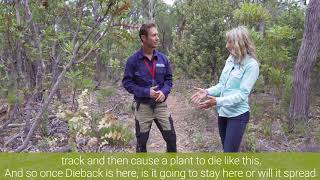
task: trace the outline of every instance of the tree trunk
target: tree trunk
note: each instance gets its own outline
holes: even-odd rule
[[[57,51],[58,46],[58,42],[59,41],[55,40],[52,47],[52,54],[51,52],[52,60],[52,73],[53,77],[52,84],[53,86],[57,80],[60,73],[59,69],[60,57],[60,56]],[[58,99],[61,101],[62,97],[61,96],[60,90],[58,87],[56,94]]]
[[[178,40],[180,41],[183,37],[184,31],[186,28],[187,21],[185,16],[183,16],[180,24],[178,30],[177,35],[178,33]]]
[[[148,0],[149,5],[148,8],[149,6],[148,11],[149,20],[152,21],[154,20],[155,4],[154,0]]]
[[[211,57],[211,64],[210,62],[211,70],[211,75],[212,79],[215,83],[218,82],[217,67],[216,68],[217,64],[217,59],[215,55],[216,55],[215,50],[212,50]]]
[[[26,75],[26,88],[27,86],[29,90],[32,90],[36,85],[36,70],[35,72],[36,67],[35,63],[30,59],[28,57],[25,51],[23,53],[23,57],[24,71]]]
[[[40,42],[41,42],[40,37],[37,26],[36,25],[32,20],[32,14],[30,10],[29,4],[29,0],[24,0],[24,5],[25,17],[27,22],[30,26],[30,27],[32,34],[32,38],[34,46],[34,47],[37,51],[38,56],[37,59],[36,63],[37,67],[36,76],[36,94],[37,94],[35,98],[38,100],[42,100],[43,92],[43,74],[45,67],[44,60],[43,62],[42,50]]]
[[[291,122],[298,120],[306,120],[308,119],[310,104],[310,93],[311,95],[310,83],[312,70],[315,65],[317,57],[320,47],[320,0],[311,0],[307,8],[304,27],[305,27],[302,44],[299,51],[298,58],[296,63],[294,72],[293,91],[292,97],[290,105],[289,116]]]
[[[93,80],[94,83],[96,88],[98,88],[100,85],[102,80],[102,76],[101,76],[103,69],[102,67],[103,65],[100,55],[99,55],[100,53],[98,52],[98,55],[94,55],[96,61],[95,66],[95,74]],[[93,8],[94,22],[97,23],[98,21],[98,7],[99,5],[97,1],[95,0],[93,2]]]
[[[104,68],[104,66],[101,59],[100,55],[97,55],[95,59],[96,59],[95,68],[95,75],[93,81],[97,89],[101,84],[102,78],[102,74],[104,73],[102,73],[104,70],[103,66]]]
[[[154,21],[156,5],[156,1],[154,0],[143,0],[142,3],[143,8],[142,6],[143,10],[144,8],[144,12],[148,18],[149,21]]]
[[[24,83],[24,75],[22,71],[22,58],[21,51],[22,47],[21,38],[19,35],[17,42],[16,49],[16,56],[17,68],[19,79],[18,85],[20,85],[20,79],[22,83],[23,81]],[[15,0],[15,4],[16,16],[17,25],[20,29],[21,23],[21,19],[19,11],[19,5],[20,7],[19,0]],[[21,33],[20,31],[19,34]]]

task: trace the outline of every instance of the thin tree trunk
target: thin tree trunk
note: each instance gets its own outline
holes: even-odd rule
[[[29,90],[33,91],[32,90],[36,85],[36,73],[35,71],[36,67],[35,63],[30,60],[26,54],[25,50],[23,53],[23,61],[24,69],[23,69],[26,74],[25,73],[26,77],[27,81],[26,80],[26,85],[29,89]]]
[[[7,83],[9,91],[8,93],[15,93],[15,96],[13,100],[10,96],[11,101],[12,102],[8,101],[9,106],[7,112],[7,121],[4,125],[0,127],[0,132],[6,128],[8,124],[13,123],[16,119],[15,117],[18,113],[18,105],[19,107],[18,101],[20,94],[19,96],[18,85],[18,77],[17,62],[18,54],[17,56],[16,44],[13,38],[13,34],[11,34],[9,29],[11,25],[7,25],[6,36],[6,49],[4,52],[4,57],[6,57],[8,66],[7,73],[9,80]]]
[[[94,21],[95,23],[98,22],[98,11],[99,5],[97,1],[98,0],[94,0],[93,3],[93,11]]]
[[[55,40],[52,47],[52,72],[53,76],[52,85],[56,82],[59,75],[59,67],[60,59],[60,55],[57,55],[57,52],[58,42],[59,41]],[[60,90],[58,87],[56,94],[58,99],[61,100],[61,95]]]
[[[149,6],[148,11],[149,20],[152,21],[154,20],[154,16],[155,6],[154,0],[148,0],[148,8]]]
[[[38,29],[36,25],[32,20],[32,14],[30,10],[29,4],[29,0],[24,0],[24,5],[25,15],[27,23],[29,23],[32,33],[32,38],[34,46],[37,51],[38,55],[36,63],[37,67],[36,80],[36,98],[37,100],[41,100],[42,99],[43,89],[42,85],[43,75],[44,70],[45,66],[42,55],[42,50],[40,42],[40,36],[38,33]]]
[[[185,16],[183,16],[181,22],[179,26],[178,33],[177,32],[178,36],[178,39],[181,40],[182,39],[184,34],[184,30],[186,29],[186,25],[187,21]]]
[[[93,81],[96,85],[96,87],[99,87],[101,83],[101,76],[102,66],[102,62],[100,56],[98,55],[99,56],[95,56],[96,63],[95,64],[95,75]],[[94,0],[93,3],[93,10],[94,22],[97,23],[98,21],[98,4],[97,0]]]
[[[22,71],[22,55],[21,51],[22,47],[21,38],[19,35],[18,37],[16,50],[16,54],[17,68],[19,78],[22,78],[22,82],[24,82],[25,78],[24,80],[24,75]],[[19,5],[20,7],[19,0],[15,0],[15,1],[16,18],[18,29],[22,28],[20,27],[21,25],[21,19],[19,11]],[[20,31],[19,29],[19,33],[21,33]]]
[[[310,83],[312,70],[316,62],[317,57],[320,47],[320,0],[311,0],[307,8],[305,22],[304,27],[305,27],[302,44],[300,48],[297,61],[295,66],[293,86],[294,86],[293,93],[290,106],[289,116],[292,123],[295,120],[307,120],[309,116],[310,100],[311,89],[310,88]]]
[[[97,89],[101,84],[102,79],[102,75],[103,67],[104,67],[102,62],[101,59],[100,55],[97,55],[96,58],[95,71],[94,82]]]
[[[215,55],[215,50],[212,50],[211,57],[211,64],[210,62],[211,70],[211,76],[214,82],[218,82],[217,67],[217,62],[216,58],[217,59]]]

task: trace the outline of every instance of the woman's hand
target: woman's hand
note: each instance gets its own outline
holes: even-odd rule
[[[208,95],[208,94],[207,90],[200,88],[194,87],[195,91],[196,89],[197,91],[193,96],[192,94],[191,101],[194,103],[198,103],[204,98]]]
[[[206,101],[202,102],[198,105],[198,108],[203,109],[208,109],[208,108],[216,105],[216,97],[212,96],[208,96],[208,99]]]

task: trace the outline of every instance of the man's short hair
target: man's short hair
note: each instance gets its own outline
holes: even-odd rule
[[[156,24],[152,22],[149,23],[143,24],[142,24],[139,31],[139,35],[141,42],[143,42],[141,36],[144,35],[147,37],[148,37],[148,30],[153,27],[157,28]]]

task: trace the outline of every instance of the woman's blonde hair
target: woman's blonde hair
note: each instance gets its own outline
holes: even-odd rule
[[[249,33],[246,27],[244,26],[241,26],[234,28],[229,31],[226,33],[227,41],[231,41],[233,45],[235,55],[239,63],[242,64],[244,59],[247,54],[254,58],[256,60],[257,60],[256,55],[255,45],[254,44],[250,37]]]

